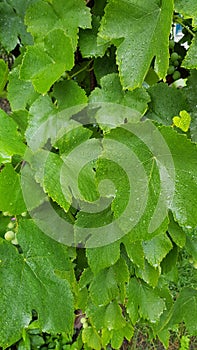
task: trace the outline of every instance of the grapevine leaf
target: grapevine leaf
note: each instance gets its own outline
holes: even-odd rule
[[[15,171],[11,164],[6,164],[2,171],[0,173],[0,210],[3,211],[8,212],[12,215],[15,215],[20,214],[26,211],[26,207],[23,198],[20,181],[20,177]]]
[[[87,255],[89,265],[94,273],[97,274],[99,271],[116,263],[120,256],[120,251],[119,242],[115,242],[111,244],[103,247],[102,247],[87,249],[86,250],[86,257]]]
[[[172,207],[171,209],[175,219],[180,226],[192,227],[196,227],[197,223],[196,199],[197,183],[197,179],[196,175],[197,171],[197,148],[196,144],[194,144],[183,135],[181,135],[176,132],[169,127],[161,127],[160,129],[161,133],[169,147],[173,158],[175,170],[175,191],[172,203]]]
[[[35,226],[31,220],[25,220],[20,223],[17,237],[23,253],[19,254],[17,250],[9,243],[2,240],[0,245],[1,255],[1,267],[0,271],[1,275],[0,284],[2,297],[0,303],[0,309],[2,314],[0,332],[0,346],[7,347],[20,339],[22,329],[28,326],[31,319],[32,308],[38,312],[40,328],[46,332],[65,332],[72,333],[73,317],[73,299],[69,284],[66,279],[58,277],[56,272],[61,271],[63,272],[72,269],[70,264],[66,247],[59,244],[46,236]],[[16,321],[13,323],[13,316]]]
[[[29,6],[37,1],[38,0],[7,0],[7,3],[14,8],[17,14],[20,15],[22,14],[24,16],[26,11]]]
[[[186,99],[184,95],[180,89],[173,89],[164,83],[160,83],[153,86],[148,89],[148,93],[150,94],[151,100],[148,111],[146,115],[149,119],[155,120],[157,122],[161,124],[168,125],[172,125],[172,118],[180,113],[181,110],[186,110],[188,105]]]
[[[129,236],[125,236],[123,239],[124,244],[128,255],[131,261],[139,267],[143,269],[144,267],[144,252],[141,241],[136,241],[130,242],[129,240]]]
[[[85,344],[87,344],[90,349],[100,350],[101,348],[101,340],[96,330],[91,327],[86,327],[88,328],[84,328],[82,332],[82,339]]]
[[[128,341],[130,341],[133,335],[134,331],[132,325],[129,323],[127,323],[125,327],[119,329],[117,333],[116,329],[111,332],[112,333],[111,340],[111,344],[114,349],[120,349],[125,337]]]
[[[145,256],[148,262],[154,267],[158,267],[158,266],[166,255],[167,255],[172,248],[173,247],[171,242],[167,235],[159,234],[148,241],[144,241],[143,244],[143,245]]]
[[[97,42],[97,34],[100,23],[99,18],[93,15],[92,20],[92,29],[81,30],[80,32],[79,41],[79,46],[83,57],[96,57],[103,56],[108,45],[105,43],[102,45],[98,45]]]
[[[4,61],[3,59],[0,59],[0,93],[2,92],[4,88],[7,81],[8,73],[8,66]]]
[[[197,9],[196,2],[193,0],[187,0],[187,2],[186,2],[183,0],[175,0],[175,10],[179,13],[183,15],[185,16],[183,17],[193,18],[193,25],[196,26],[197,24]]]
[[[197,291],[194,289],[188,288],[184,288],[180,293],[174,305],[172,317],[170,321],[170,326],[177,324],[184,321],[187,329],[191,335],[197,335],[197,326],[196,322],[197,316]]]
[[[172,239],[176,244],[178,246],[181,248],[183,248],[185,246],[186,240],[186,235],[185,233],[179,225],[175,222],[171,213],[170,214],[170,222],[168,227],[168,231]]]
[[[106,307],[104,319],[104,326],[110,330],[114,329],[117,330],[118,330],[126,325],[126,322],[122,315],[122,310],[116,301],[113,301]]]
[[[26,15],[26,22],[28,29],[37,41],[42,40],[42,38],[55,28],[58,28],[63,30],[67,36],[69,36],[72,42],[72,47],[71,52],[75,51],[77,43],[78,37],[78,27],[83,28],[91,28],[91,19],[90,10],[85,6],[85,2],[80,0],[76,0],[73,4],[73,0],[67,0],[66,2],[63,0],[53,0],[50,4],[43,0],[40,0],[28,8]]]
[[[27,33],[24,23],[22,13],[16,13],[13,7],[7,3],[5,2],[1,2],[0,5],[0,11],[1,15],[0,20],[0,40],[3,47],[9,52],[14,49],[19,42],[18,36],[21,40],[23,44],[30,44],[32,43],[32,39],[29,33]]]
[[[24,154],[25,150],[25,146],[22,141],[22,139],[18,133],[17,130],[17,124],[2,110],[0,110],[0,163],[3,163],[10,162],[11,158],[11,156],[15,154],[22,155]]]
[[[24,110],[26,107],[30,107],[31,105],[36,99],[39,95],[35,91],[31,83],[31,82],[24,81],[20,80],[19,75],[19,68],[17,65],[17,67],[13,69],[10,73],[9,77],[8,92],[8,97],[10,105],[11,105],[12,111],[20,110]]]
[[[158,294],[157,290],[149,287],[143,283],[138,281],[134,278],[132,278],[129,283],[128,288],[128,295],[127,310],[132,321],[134,324],[138,318],[138,313],[139,311],[139,316],[153,323],[158,321],[165,308],[165,304],[162,298]]]
[[[72,44],[69,37],[65,35],[64,31],[60,29],[55,29],[45,36],[44,41],[44,49],[41,43],[33,46],[27,47],[27,52],[25,53],[20,71],[20,78],[28,81],[32,81],[33,86],[37,92],[44,94],[48,91],[53,83],[63,74],[65,70],[69,70],[73,67],[74,61],[73,53]],[[50,71],[50,74],[47,73]]]
[[[79,110],[81,110],[87,102],[87,97],[84,90],[80,88],[78,84],[72,80],[67,80],[69,81],[65,81],[59,82],[54,85],[53,92],[53,96],[56,98],[57,102],[58,110],[62,110],[67,109],[71,107],[79,105]],[[75,108],[75,113],[77,113],[77,111]]]
[[[145,263],[143,269],[141,268],[136,268],[136,276],[144,280],[149,286],[153,287],[153,288],[157,286],[159,277],[161,272],[161,271],[160,267],[154,267],[147,262],[147,260],[145,260]]]
[[[188,69],[196,69],[197,65],[197,57],[196,53],[197,47],[197,37],[196,34],[192,40],[192,43],[189,48],[187,52],[186,56],[182,63],[182,66]]]
[[[126,107],[121,111],[125,111],[118,117],[121,119],[116,122],[116,125],[120,124],[124,122],[125,118],[135,121],[139,120],[140,118],[145,112],[147,108],[147,104],[150,100],[148,95],[146,91],[142,88],[137,89],[133,91],[129,91],[123,92],[122,88],[118,74],[114,73],[105,76],[100,79],[101,88],[95,88],[93,92],[91,93],[90,98],[90,103],[100,103],[103,110],[103,118],[106,124],[107,124],[106,116],[109,114],[105,113],[109,110],[110,106],[104,104],[107,103],[120,104]],[[110,115],[110,122],[112,122],[113,111]],[[99,110],[99,117],[101,113]],[[117,119],[117,114],[115,118]]]
[[[103,305],[107,305],[110,301],[114,299],[118,296],[119,292],[118,286],[116,281],[116,277],[114,273],[113,268],[108,268],[110,269],[101,270],[94,278],[90,286],[90,295],[94,303],[99,306]]]
[[[187,81],[187,86],[183,88],[183,92],[186,97],[188,101],[189,107],[188,105],[188,110],[190,113],[192,119],[190,128],[191,136],[192,140],[196,142],[197,140],[197,113],[196,104],[197,84],[197,71],[195,70],[191,70],[190,73],[190,75]]]
[[[148,71],[150,65],[153,58],[156,56],[155,69],[161,79],[165,76],[168,66],[168,43],[173,11],[173,1],[163,2],[148,1],[140,0],[137,5],[135,0],[130,1],[125,0],[120,3],[118,0],[110,0],[105,9],[105,14],[101,22],[101,26],[99,32],[99,36],[107,41],[115,42],[117,49],[117,62],[119,66],[121,82],[125,89],[132,89],[140,87]],[[119,39],[118,41],[113,39]]]
[[[182,131],[187,132],[190,126],[191,118],[190,114],[186,111],[184,110],[180,112],[180,117],[178,116],[173,117],[173,121],[174,125],[182,130]]]

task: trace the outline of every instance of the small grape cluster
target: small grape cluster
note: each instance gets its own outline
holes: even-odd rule
[[[17,222],[16,217],[12,217],[11,216],[10,221],[7,226],[7,230],[4,235],[4,238],[8,241],[12,243],[14,245],[18,245],[18,241],[16,235]],[[7,212],[3,212],[3,216],[9,216],[11,215]],[[24,217],[28,214],[25,212],[20,215]]]
[[[180,64],[181,66],[182,58],[175,50],[175,43],[173,39],[172,38],[169,42],[170,55],[169,66],[167,73],[168,75],[172,77],[173,81],[177,80],[181,78],[181,74],[179,70]]]

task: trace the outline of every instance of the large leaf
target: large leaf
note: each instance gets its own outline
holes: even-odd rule
[[[60,272],[63,274],[72,268],[68,258],[67,248],[57,243],[46,236],[28,219],[20,223],[17,237],[23,253],[19,254],[17,250],[9,243],[2,240],[0,245],[1,257],[0,272],[1,276],[0,281],[1,298],[0,305],[1,314],[0,341],[0,346],[7,347],[20,339],[22,329],[28,326],[31,319],[32,309],[37,310],[40,328],[44,331],[51,332],[67,332],[72,333],[73,321],[73,298],[69,284],[65,278],[59,278]]]
[[[18,133],[17,130],[17,124],[2,110],[0,110],[0,163],[5,163],[10,162],[11,158],[11,156],[15,154],[22,155],[24,154],[25,150],[25,146],[22,141],[22,139]]]
[[[108,41],[114,42],[117,47],[117,62],[119,66],[121,81],[124,88],[133,89],[141,86],[153,58],[156,56],[155,69],[161,79],[166,75],[168,64],[168,41],[171,27],[173,8],[173,0],[159,2],[154,0],[139,0],[136,4],[136,0],[125,0],[120,2],[117,0],[110,0],[105,9],[105,14],[101,22],[101,26],[99,32],[100,37]]]

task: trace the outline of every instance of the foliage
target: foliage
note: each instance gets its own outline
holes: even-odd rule
[[[196,274],[197,258],[197,136],[196,91],[197,75],[196,46],[197,10],[195,1],[123,0],[68,1],[60,0],[0,0],[0,43],[3,53],[0,62],[0,94],[10,102],[10,113],[0,110],[0,311],[0,345],[4,350],[16,342],[18,349],[56,348],[69,349],[119,349],[124,341],[131,341],[136,328],[145,323],[154,338],[158,337],[167,349],[171,332],[183,323],[190,335],[182,334],[181,349],[188,349],[189,336],[197,336],[197,278]],[[174,42],[173,23],[180,23],[185,31],[180,41]],[[14,62],[10,65],[8,57],[12,56]],[[188,273],[192,276],[188,283]]]

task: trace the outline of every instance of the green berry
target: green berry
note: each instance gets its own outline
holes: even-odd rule
[[[22,218],[23,217],[27,216],[27,212],[22,212],[24,213],[21,213]]]
[[[10,229],[14,228],[15,224],[12,222],[11,222],[6,226]]]
[[[172,40],[169,40],[169,48],[172,49],[174,48],[175,44],[174,40],[170,39]]]
[[[15,239],[11,240],[11,243],[14,245],[18,245],[18,241],[17,238],[13,238]]]
[[[178,53],[174,52],[170,55],[172,56],[170,57],[172,61],[173,62],[179,59],[179,57]]]
[[[172,76],[174,80],[176,80],[180,79],[181,75],[179,71],[175,71]]]
[[[174,72],[175,71],[175,67],[172,65],[170,65],[167,72],[168,75],[172,75]]]
[[[175,60],[173,63],[174,66],[177,67],[178,67],[180,63],[179,62],[178,60]]]
[[[11,240],[15,239],[15,233],[12,231],[10,230],[6,232],[4,236],[4,238],[8,241],[13,241]]]

